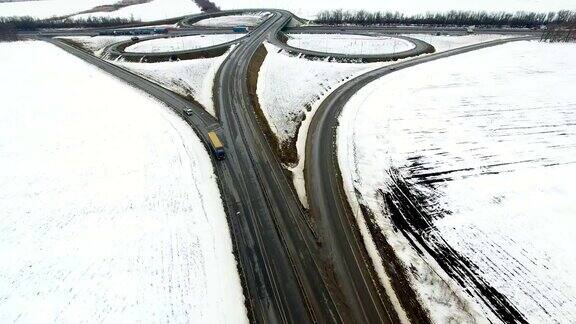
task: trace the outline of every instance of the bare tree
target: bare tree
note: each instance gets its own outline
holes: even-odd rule
[[[220,11],[220,8],[214,3],[208,0],[194,0],[196,4],[200,7],[201,11],[206,12],[216,12]]]
[[[357,11],[332,10],[320,12],[316,20],[317,23],[333,25],[346,24],[369,25],[404,24],[408,24],[442,26],[465,26],[470,25],[500,27],[541,28],[541,26],[551,24],[564,24],[574,20],[576,12],[567,10],[556,12],[547,13],[525,12],[521,11],[513,13],[505,12],[463,11],[452,11],[441,13],[425,13],[407,16],[397,12],[368,12],[363,10]]]

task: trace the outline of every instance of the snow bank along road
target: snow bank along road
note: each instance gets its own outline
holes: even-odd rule
[[[27,42],[0,43],[0,67],[3,86],[0,125],[0,279],[0,323],[143,322],[186,322],[191,320],[212,323],[247,322],[241,285],[233,253],[226,217],[209,154],[202,143],[184,121],[162,104],[120,81],[47,43],[31,41]]]
[[[390,302],[381,288],[356,229],[350,227],[350,216],[346,214],[344,195],[336,195],[330,191],[311,190],[312,217],[321,223],[322,236],[318,235],[315,225],[309,223],[310,218],[301,207],[297,197],[257,124],[249,96],[246,82],[250,60],[262,41],[275,39],[277,33],[293,18],[288,11],[268,10],[274,14],[252,31],[250,37],[242,38],[220,69],[217,79],[216,105],[219,114],[218,121],[202,109],[161,87],[77,49],[54,41],[67,50],[153,95],[179,112],[188,108],[194,109],[194,115],[185,118],[205,141],[206,131],[214,129],[221,135],[227,148],[228,159],[215,165],[225,200],[245,287],[249,317],[256,322],[395,322],[399,320]],[[338,186],[336,173],[330,173],[330,167],[309,178],[316,187],[326,181],[326,188]],[[324,153],[311,154],[309,161],[332,161],[324,157],[331,154],[331,142],[326,142]],[[330,222],[329,217],[339,221]]]

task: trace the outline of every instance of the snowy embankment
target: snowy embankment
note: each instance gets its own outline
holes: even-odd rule
[[[442,35],[420,34],[406,34],[402,36],[410,37],[424,41],[433,46],[436,50],[436,52],[440,52],[470,45],[486,42],[502,39],[506,39],[516,37],[520,35],[490,34],[456,35]]]
[[[257,12],[259,13],[248,14],[232,15],[228,15],[217,17],[205,19],[201,20],[194,24],[194,26],[213,27],[225,27],[242,26],[246,26],[251,27],[259,25],[264,19],[271,14],[267,12]]]
[[[233,41],[245,35],[243,34],[211,34],[207,35],[198,35],[177,37],[161,38],[146,40],[129,46],[124,50],[127,52],[150,53],[169,52],[178,51],[191,50],[214,46]]]
[[[389,54],[403,52],[414,48],[415,46],[412,42],[399,38],[387,36],[377,36],[344,34],[301,34],[296,33],[292,34],[288,34],[287,44],[294,47],[302,49],[327,53],[332,53],[358,55]]]
[[[309,123],[312,115],[325,97],[341,83],[355,76],[384,65],[383,63],[341,63],[318,60],[310,60],[292,56],[269,43],[265,43],[267,54],[258,74],[257,94],[260,107],[274,136],[278,139],[283,158],[282,159],[293,173],[295,185],[303,204],[307,204],[304,188],[303,167],[303,160],[305,140]]]
[[[398,71],[370,84],[357,93],[346,106],[340,120],[337,139],[339,161],[347,194],[362,228],[364,220],[358,204],[366,206],[374,215],[374,220],[407,269],[406,274],[435,322],[470,322],[476,319],[511,322],[522,319],[532,323],[576,322],[576,255],[571,251],[575,244],[576,210],[572,201],[576,193],[572,180],[576,171],[576,99],[573,88],[576,78],[576,45],[518,42],[472,52]],[[381,268],[382,261],[373,249],[372,255],[376,268]],[[375,246],[370,237],[364,236],[367,246]]]
[[[229,51],[220,56],[212,58],[202,58],[170,62],[148,63],[135,63],[116,61],[113,63],[132,71],[152,81],[185,97],[191,97],[199,103],[212,115],[216,117],[215,108],[213,98],[213,91],[216,74],[220,66],[231,52]]]
[[[167,107],[99,70],[47,43],[35,42],[0,43],[0,67],[4,91],[0,122],[0,210],[0,323],[102,322],[123,323],[194,322],[215,323],[248,322],[226,219],[211,162],[206,149],[188,125]]]
[[[145,63],[138,63],[124,62],[121,60],[111,61],[115,64],[118,65],[183,96],[191,98],[199,103],[212,115],[216,117],[215,108],[213,98],[214,79],[219,68],[230,52],[230,50],[224,54],[217,57],[209,58],[201,58],[171,62]],[[101,52],[105,47],[118,42],[126,40],[131,38],[131,36],[72,36],[70,37],[58,37],[58,38],[70,40],[93,52],[97,56],[101,56]]]
[[[72,18],[104,17],[111,18],[132,18],[143,21],[151,21],[167,19],[200,13],[200,10],[192,0],[153,0],[149,2],[125,7],[115,11],[107,12],[99,12],[76,15]]]
[[[82,47],[92,52],[97,56],[101,56],[102,51],[104,48],[113,44],[128,40],[132,38],[132,36],[64,36],[60,37],[56,37],[54,38],[68,40],[78,44]]]

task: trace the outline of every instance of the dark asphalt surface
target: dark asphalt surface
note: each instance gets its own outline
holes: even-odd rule
[[[220,68],[215,85],[215,99],[219,114],[218,120],[209,115],[204,109],[161,87],[130,72],[56,40],[46,39],[69,52],[159,99],[177,112],[187,121],[206,144],[208,130],[216,130],[223,140],[227,153],[227,160],[214,163],[226,207],[251,320],[260,323],[395,323],[397,318],[378,282],[360,237],[347,210],[346,196],[342,194],[338,170],[332,158],[334,146],[332,138],[337,117],[346,99],[367,82],[397,69],[479,48],[474,47],[444,54],[438,54],[412,60],[366,74],[345,84],[324,101],[313,120],[307,146],[306,176],[312,217],[318,224],[310,224],[311,218],[302,207],[281,164],[274,155],[259,126],[249,97],[246,81],[250,60],[263,41],[275,39],[278,32],[293,18],[288,11],[274,10],[274,15],[250,32],[251,36],[242,39]],[[191,116],[185,116],[182,111],[191,108],[195,113]],[[187,30],[180,33],[203,32],[195,30]]]
[[[251,208],[245,208],[240,219],[250,219],[258,226],[253,233],[267,243],[260,245],[263,267],[275,267],[277,271],[261,272],[268,285],[261,288],[271,299],[272,306],[285,316],[285,320],[292,323],[327,322],[341,322],[340,313],[320,272],[319,256],[315,238],[306,221],[306,216],[297,198],[257,123],[248,93],[246,82],[249,64],[252,56],[270,32],[275,33],[292,17],[288,12],[275,12],[274,16],[252,31],[252,35],[237,47],[223,64],[218,74],[217,85],[218,90],[217,105],[226,140],[233,144],[227,149],[235,157],[230,159],[233,169],[238,171],[240,180],[247,189],[243,200],[252,203]],[[265,323],[269,322],[269,318],[259,317],[256,321]]]

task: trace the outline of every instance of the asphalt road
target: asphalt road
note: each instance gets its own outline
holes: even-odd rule
[[[276,161],[258,126],[248,117],[250,108],[245,80],[249,60],[261,41],[268,36],[268,31],[284,25],[288,13],[278,13],[259,28],[255,29],[249,43],[242,44],[232,53],[219,72],[219,97],[220,122],[205,112],[202,108],[190,103],[179,96],[132,73],[64,43],[51,39],[45,39],[132,85],[149,93],[165,103],[184,117],[207,144],[206,134],[208,130],[216,130],[221,136],[227,149],[227,159],[222,162],[214,161],[232,229],[234,244],[237,253],[251,320],[260,323],[336,323],[345,321],[341,316],[341,312],[331,295],[331,291],[337,291],[333,284],[331,290],[319,271],[324,265],[316,261],[321,259],[318,253],[316,239],[309,225],[305,221],[306,216],[282,171],[280,164]],[[183,116],[182,111],[191,107],[195,113],[191,116]]]
[[[329,95],[322,103],[312,118],[307,138],[305,167],[306,187],[312,215],[320,221],[320,231],[324,236],[326,245],[331,249],[333,254],[342,254],[339,258],[343,260],[355,260],[356,262],[334,263],[342,267],[341,271],[347,273],[357,273],[357,276],[349,276],[352,280],[350,289],[354,289],[360,293],[367,293],[363,300],[379,297],[372,289],[376,278],[369,258],[362,243],[362,238],[356,228],[355,217],[350,210],[344,189],[338,162],[335,141],[339,115],[347,102],[357,91],[370,82],[395,71],[439,59],[505,43],[519,40],[519,38],[513,38],[474,45],[417,58],[412,59],[371,71],[346,82]]]
[[[273,16],[253,31],[250,36],[234,50],[223,64],[218,74],[217,86],[218,90],[217,106],[226,141],[231,144],[228,149],[234,158],[229,159],[234,170],[240,171],[239,177],[247,189],[243,200],[251,203],[251,208],[245,208],[241,216],[253,220],[258,227],[255,234],[263,237],[262,255],[267,257],[262,263],[279,270],[264,274],[269,283],[265,288],[270,296],[276,296],[271,301],[279,313],[285,314],[284,320],[292,323],[327,322],[342,322],[342,315],[331,294],[332,293],[320,272],[321,266],[315,237],[306,221],[306,215],[300,205],[298,200],[257,123],[248,93],[246,81],[250,60],[264,39],[284,26],[292,16],[286,12],[275,12]],[[265,318],[259,317],[257,322],[270,322]]]
[[[392,53],[372,54],[347,54],[339,53],[321,52],[295,47],[281,41],[276,37],[271,40],[273,44],[291,53],[302,54],[306,57],[311,58],[319,58],[323,59],[328,58],[334,58],[344,60],[359,60],[364,62],[383,61],[388,61],[402,59],[427,53],[431,53],[434,51],[434,47],[424,41],[414,38],[403,36],[397,36],[395,37],[408,41],[414,45],[414,47],[404,51]],[[368,34],[360,31],[350,31],[348,30],[342,33],[359,34]]]
[[[224,141],[228,158],[223,162],[214,161],[228,216],[251,320],[260,323],[395,323],[397,318],[386,295],[381,289],[353,221],[347,210],[345,197],[342,193],[338,170],[333,158],[334,148],[333,141],[336,119],[347,98],[369,81],[398,69],[479,48],[474,46],[462,49],[415,59],[363,75],[346,83],[325,100],[313,120],[307,146],[306,175],[312,218],[302,207],[281,164],[275,156],[258,124],[248,93],[247,80],[249,63],[262,41],[275,39],[277,34],[293,17],[288,11],[273,10],[274,15],[250,32],[251,36],[243,38],[221,66],[216,81],[215,98],[219,119],[214,118],[198,106],[169,91],[130,72],[56,40],[46,39],[54,44],[157,98],[182,115],[205,143],[208,130],[216,130]],[[182,111],[190,107],[195,113],[191,116],[183,116]]]

